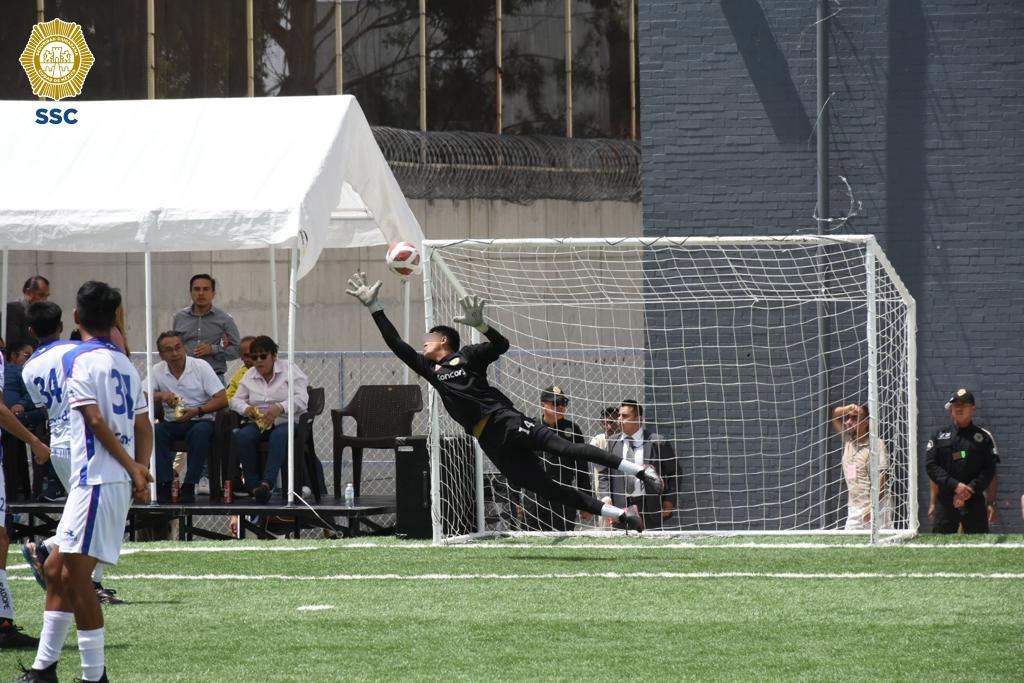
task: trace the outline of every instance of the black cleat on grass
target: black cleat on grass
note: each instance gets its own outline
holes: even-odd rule
[[[624,529],[640,532],[644,531],[644,524],[643,519],[639,513],[637,505],[629,505],[618,518],[618,522]]]
[[[17,626],[8,620],[4,620],[5,625],[0,626],[0,649],[17,649],[36,648],[39,643],[39,639],[25,634],[22,628]]]
[[[22,666],[22,675],[12,683],[58,683],[57,673],[56,675],[57,662],[54,663],[42,670],[34,669],[26,669]]]
[[[89,679],[75,679],[75,683],[109,683],[109,680],[107,676],[106,669],[104,668],[101,678],[96,681],[92,681]]]
[[[116,595],[116,590],[105,588],[101,583],[93,582],[93,587],[101,604],[106,604],[113,605],[124,604],[125,601]]]

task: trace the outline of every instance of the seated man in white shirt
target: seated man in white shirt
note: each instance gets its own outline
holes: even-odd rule
[[[277,360],[278,346],[269,336],[259,335],[250,344],[250,359],[254,364],[242,378],[230,403],[230,409],[251,420],[235,431],[239,459],[242,465],[246,484],[257,503],[264,504],[268,502],[287,452],[288,418],[295,419],[305,412],[308,403],[307,377],[296,365],[293,369],[295,383],[290,392],[294,395],[294,416],[288,416],[288,362]],[[269,454],[261,472],[259,468],[258,443],[263,440],[269,441]]]
[[[210,365],[203,360],[187,356],[181,335],[173,330],[158,335],[157,346],[162,361],[152,367],[153,400],[163,403],[164,419],[156,425],[154,430],[158,502],[171,502],[174,454],[171,450],[171,442],[184,439],[188,445],[187,470],[180,492],[180,502],[190,503],[195,501],[195,487],[206,465],[212,442],[214,427],[214,413],[228,405],[224,386]]]

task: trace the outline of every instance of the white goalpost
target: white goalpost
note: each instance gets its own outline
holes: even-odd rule
[[[870,416],[870,540],[917,532],[915,302],[872,236],[616,238],[612,239],[426,240],[423,245],[426,326],[452,323],[460,297],[469,292],[488,300],[484,316],[511,342],[511,349],[490,367],[489,378],[526,416],[541,419],[540,392],[554,384],[569,398],[565,418],[576,424],[587,441],[601,432],[601,412],[631,398],[643,407],[643,428],[661,436],[669,490],[660,500],[662,514],[648,515],[648,533],[840,533],[846,527],[849,467],[842,464],[843,440],[829,427],[832,408],[851,403],[868,405]],[[435,543],[491,533],[623,533],[515,486],[496,470],[473,439],[449,418],[431,390],[430,415],[432,514]],[[615,475],[590,465],[537,454],[553,479],[601,497],[616,489]]]

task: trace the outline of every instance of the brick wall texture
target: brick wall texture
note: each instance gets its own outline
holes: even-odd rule
[[[832,3],[829,29],[831,217],[845,216],[850,203],[842,175],[862,208],[847,224],[829,226],[839,233],[875,235],[917,302],[921,529],[927,531],[923,444],[947,419],[942,403],[953,389],[966,385],[980,400],[975,422],[992,430],[1000,446],[1000,524],[994,531],[1020,533],[1024,469],[1019,451],[1024,413],[1024,236],[1019,225],[1024,199],[1024,6],[1017,0],[868,0],[857,3]],[[815,231],[816,177],[816,3],[809,0],[645,0],[639,4],[639,36],[644,234],[649,236],[785,234]]]

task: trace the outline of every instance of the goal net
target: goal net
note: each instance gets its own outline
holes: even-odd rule
[[[569,398],[565,415],[587,440],[604,433],[601,414],[630,398],[642,406],[644,432],[660,435],[661,445],[644,445],[641,457],[656,458],[670,488],[662,497],[647,495],[630,480],[587,464],[535,453],[552,479],[616,502],[640,502],[649,530],[682,533],[834,533],[847,529],[853,506],[874,541],[881,534],[917,530],[916,490],[914,302],[872,236],[726,238],[465,240],[424,242],[426,325],[451,324],[461,296],[470,293],[486,299],[485,318],[508,338],[512,347],[489,370],[491,383],[502,390],[528,418],[542,418],[541,391],[555,385]],[[430,402],[434,539],[438,541],[491,532],[622,533],[513,485],[445,412],[436,395]],[[849,403],[868,406],[870,434],[860,436],[862,465],[843,461],[844,441],[854,436],[832,430],[832,409]],[[619,434],[606,437],[618,454],[625,453]]]

